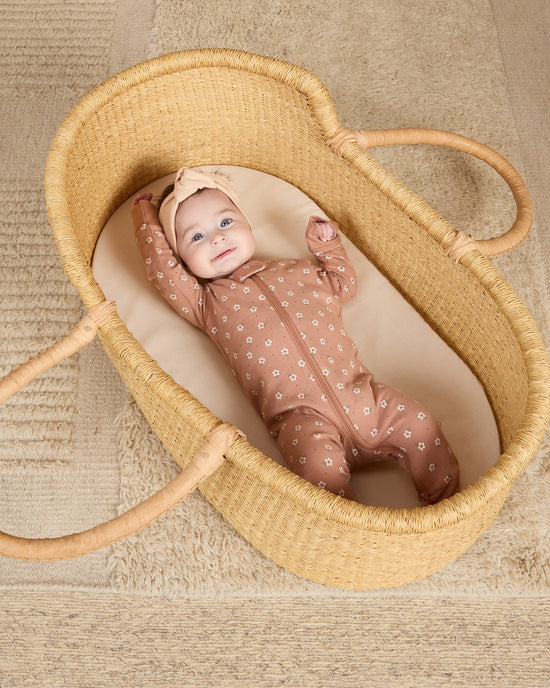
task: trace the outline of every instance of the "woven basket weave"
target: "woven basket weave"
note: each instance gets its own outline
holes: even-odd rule
[[[529,313],[500,274],[479,251],[469,251],[457,264],[446,253],[458,233],[353,141],[338,156],[326,142],[342,129],[327,91],[315,76],[291,64],[238,51],[203,50],[176,53],[142,63],[106,81],[85,97],[66,118],[53,142],[46,169],[46,199],[52,227],[65,269],[89,310],[105,300],[93,277],[91,263],[96,240],[109,216],[138,189],[185,165],[225,164],[249,167],[274,175],[298,187],[326,212],[472,370],[485,389],[499,428],[502,454],[497,464],[474,484],[443,503],[416,509],[397,509],[363,506],[315,488],[259,452],[242,438],[235,441],[226,455],[227,461],[199,487],[213,505],[260,551],[289,570],[317,582],[350,589],[390,587],[416,580],[437,571],[460,556],[489,525],[501,507],[512,484],[538,447],[548,421],[550,378],[545,348]],[[99,329],[102,344],[161,441],[183,467],[220,420],[179,385],[152,360],[114,312]]]

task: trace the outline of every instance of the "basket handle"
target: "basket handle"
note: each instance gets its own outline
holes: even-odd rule
[[[224,455],[238,435],[244,437],[242,432],[229,423],[221,423],[209,434],[205,443],[178,476],[151,497],[124,513],[104,523],[85,531],[55,538],[27,539],[0,532],[0,555],[19,559],[48,561],[73,558],[86,554],[111,544],[142,529],[185,499],[204,479],[213,473],[223,464]],[[36,377],[92,341],[98,329],[115,312],[114,302],[105,301],[90,310],[66,337],[11,372],[0,381],[0,405]]]
[[[470,250],[477,249],[487,257],[499,255],[515,248],[525,239],[530,230],[533,217],[529,193],[520,175],[506,159],[494,150],[465,136],[439,130],[414,128],[377,130],[350,130],[342,126],[327,142],[336,154],[341,155],[349,141],[355,141],[363,148],[367,148],[392,145],[423,144],[446,146],[470,154],[487,163],[500,174],[507,183],[512,192],[517,208],[516,218],[511,228],[502,235],[488,239],[476,240],[460,231],[448,250],[448,256],[457,261]]]

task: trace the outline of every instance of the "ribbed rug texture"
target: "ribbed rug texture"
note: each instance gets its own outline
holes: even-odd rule
[[[395,590],[351,593],[316,585],[286,572],[257,552],[197,493],[145,531],[103,551],[74,561],[47,564],[0,559],[0,686],[191,686],[410,687],[485,686],[538,688],[549,685],[550,561],[550,445],[549,435],[516,483],[495,522],[459,560],[427,579]],[[342,124],[351,128],[423,127],[449,130],[469,136],[498,150],[522,172],[532,195],[536,222],[528,239],[520,248],[493,261],[529,308],[546,342],[550,342],[548,154],[550,6],[542,0],[515,3],[510,0],[423,0],[413,6],[400,0],[320,2],[177,0],[0,0],[0,201],[5,212],[0,224],[0,375],[65,334],[82,316],[82,303],[65,274],[48,224],[42,183],[46,158],[54,133],[71,106],[106,77],[144,59],[175,50],[211,47],[236,48],[284,59],[311,70],[328,87]],[[78,355],[49,372],[0,408],[0,529],[26,536],[52,536],[87,528],[127,509],[165,484],[178,470],[120,381],[97,340]],[[377,158],[456,227],[483,238],[509,228],[515,213],[513,200],[499,177],[482,163],[457,152],[420,146],[373,150]]]

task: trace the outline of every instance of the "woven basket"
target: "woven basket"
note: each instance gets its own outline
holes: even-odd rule
[[[549,416],[550,368],[543,344],[531,317],[509,285],[482,254],[505,250],[522,239],[529,219],[528,195],[498,155],[492,162],[486,150],[461,137],[443,141],[439,132],[409,132],[401,142],[427,141],[461,148],[486,159],[506,176],[518,202],[518,220],[503,242],[469,242],[458,261],[449,259],[448,248],[458,246],[456,231],[361,148],[365,146],[398,142],[395,134],[352,132],[342,129],[327,90],[311,72],[283,62],[238,51],[202,50],[171,54],[139,64],[106,81],[85,97],[67,116],[53,142],[46,169],[46,199],[52,227],[65,269],[91,315],[88,340],[98,328],[102,344],[161,441],[184,468],[221,421],[153,362],[106,301],[92,274],[91,261],[98,235],[114,210],[141,187],[185,165],[225,164],[249,167],[274,175],[298,187],[338,222],[342,230],[471,369],[485,389],[499,428],[502,454],[496,465],[466,490],[436,505],[413,509],[371,507],[345,500],[308,484],[258,451],[232,430],[220,451],[227,456],[199,486],[208,499],[247,540],[281,566],[313,581],[349,589],[393,587],[425,577],[458,558],[490,524],[501,507],[512,484],[540,444]],[[7,555],[27,556],[21,551]]]

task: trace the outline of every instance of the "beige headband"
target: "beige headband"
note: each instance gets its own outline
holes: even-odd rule
[[[209,188],[217,189],[225,193],[244,216],[245,214],[241,207],[237,196],[226,178],[219,174],[212,174],[189,168],[183,167],[177,172],[174,184],[174,189],[163,202],[159,210],[159,219],[170,247],[177,255],[177,242],[175,226],[176,211],[181,203],[200,189]]]

